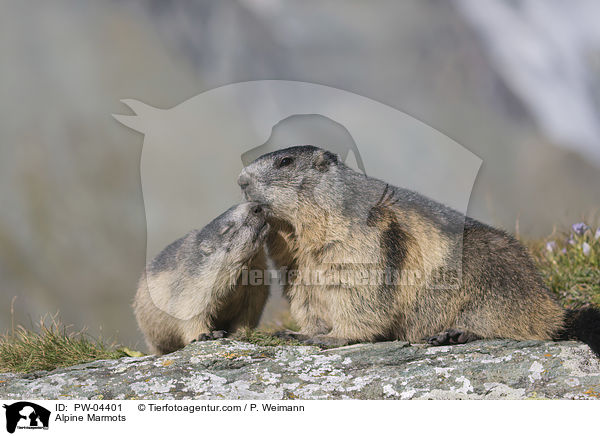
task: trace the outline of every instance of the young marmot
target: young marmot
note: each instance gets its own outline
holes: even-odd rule
[[[398,188],[356,172],[339,161],[335,154],[312,146],[299,146],[265,154],[243,169],[238,181],[247,199],[267,204],[271,212],[271,231],[267,239],[268,252],[278,266],[297,270],[297,274],[284,286],[292,315],[301,327],[299,338],[314,343],[337,345],[354,342],[398,339],[413,342],[426,340],[435,345],[467,342],[479,338],[500,338],[549,340],[576,337],[589,344],[595,352],[600,352],[600,312],[594,309],[567,313],[549,294],[525,248],[511,236],[502,231],[481,223],[409,190]],[[306,279],[320,273],[332,278],[343,269],[360,277],[352,282],[336,280],[315,283]],[[363,280],[373,272],[378,273],[379,281]]]
[[[244,203],[231,208],[200,230],[194,230],[169,245],[150,262],[141,278],[133,306],[138,323],[152,352],[158,354],[170,353],[195,340],[203,340],[221,337],[227,332],[234,332],[240,328],[254,328],[258,323],[268,296],[268,287],[262,283],[255,285],[242,280],[242,268],[265,270],[266,264],[263,246],[269,227],[265,219],[265,209],[257,203]]]

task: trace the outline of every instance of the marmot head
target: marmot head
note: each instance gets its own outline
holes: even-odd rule
[[[247,200],[256,201],[267,205],[273,215],[293,222],[297,211],[303,202],[312,205],[328,206],[322,202],[335,190],[337,173],[341,164],[338,159],[337,155],[317,147],[306,145],[287,148],[263,155],[242,170],[238,182]]]
[[[246,262],[261,248],[270,227],[266,221],[266,207],[256,202],[247,202],[232,207],[208,224],[197,236],[198,249],[206,256],[214,255],[228,265],[237,266]]]

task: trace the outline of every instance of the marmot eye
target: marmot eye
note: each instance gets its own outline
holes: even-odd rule
[[[294,162],[292,157],[284,157],[279,161],[278,166],[279,168],[287,166]]]

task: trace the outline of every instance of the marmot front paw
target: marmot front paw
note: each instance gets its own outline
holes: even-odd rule
[[[448,345],[462,344],[476,340],[481,338],[480,337],[470,332],[456,329],[449,329],[449,330],[442,332],[428,338],[427,341],[430,344],[435,346]]]
[[[207,341],[219,339],[224,338],[227,336],[227,332],[223,330],[215,330],[208,333],[202,333],[195,339],[191,342],[203,341]]]

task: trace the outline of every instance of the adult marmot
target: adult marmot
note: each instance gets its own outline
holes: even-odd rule
[[[258,323],[268,296],[268,287],[262,283],[255,285],[241,280],[243,267],[264,271],[266,265],[263,246],[269,227],[265,219],[265,209],[257,203],[244,203],[231,208],[200,230],[194,230],[169,245],[150,262],[140,280],[134,303],[134,311],[139,325],[152,352],[162,354],[174,351],[193,341],[221,337],[227,332],[233,332],[240,328],[254,328]]]
[[[268,252],[278,266],[298,270],[283,289],[290,302],[291,313],[301,327],[299,338],[328,345],[338,345],[353,342],[397,339],[415,342],[426,340],[435,345],[467,342],[478,338],[553,339],[576,337],[589,344],[595,352],[600,352],[600,312],[594,309],[567,313],[549,294],[525,248],[511,236],[502,231],[481,223],[409,190],[398,188],[356,172],[339,161],[335,154],[312,146],[297,146],[264,155],[243,169],[238,181],[247,199],[267,204],[270,209],[272,230],[267,239]],[[355,273],[353,282],[339,280],[314,282],[315,276],[338,277],[340,272]]]

